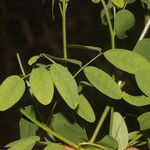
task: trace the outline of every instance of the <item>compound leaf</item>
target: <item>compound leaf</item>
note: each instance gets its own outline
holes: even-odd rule
[[[122,97],[122,92],[121,90],[115,81],[106,73],[100,69],[99,69],[95,67],[89,66],[84,69],[84,72],[87,78],[95,88],[102,92],[104,94],[114,99],[121,99]]]
[[[23,79],[16,75],[13,75],[9,77],[4,80],[0,87],[0,111],[3,111],[8,109],[18,102],[24,93],[25,89],[25,83]]]
[[[44,105],[48,105],[52,100],[52,99],[54,92],[54,88],[53,81],[52,81],[50,72],[48,71],[44,68],[40,67],[41,68],[37,68],[32,71],[30,77],[30,81],[31,89],[34,95],[40,103]]]

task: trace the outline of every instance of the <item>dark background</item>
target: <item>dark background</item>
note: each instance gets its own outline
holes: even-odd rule
[[[60,13],[56,2],[55,9],[55,20],[52,19],[51,6],[51,0],[45,0],[44,5],[42,0],[0,0],[0,83],[7,77],[13,74],[21,74],[21,72],[17,60],[16,53],[20,54],[26,73],[31,70],[27,64],[28,59],[32,56],[39,54],[42,52],[48,53],[52,55],[59,56],[63,57],[62,46],[62,41],[61,20]],[[87,45],[92,45],[101,47],[103,51],[110,48],[110,41],[109,34],[107,26],[102,26],[100,16],[100,10],[102,9],[100,5],[93,4],[90,0],[71,0],[68,7],[67,20],[67,37],[68,43],[75,43]],[[3,150],[4,145],[19,138],[19,132],[18,127],[19,117],[18,108],[16,104],[14,107],[4,112],[0,112],[0,150]],[[120,41],[116,38],[116,43],[117,47],[129,49],[133,48],[144,26],[144,12],[139,0],[137,2],[127,7],[132,11],[136,18],[136,23],[134,27],[128,33],[128,38]],[[94,64],[102,68],[110,74],[115,73],[119,79],[126,78],[129,76],[123,74],[120,70],[114,69],[103,59],[102,62],[96,61]],[[69,50],[69,57],[74,58],[81,59],[85,63],[96,55],[92,52],[85,52],[73,50]],[[124,104],[118,104],[119,106],[118,110],[128,112],[134,112],[136,115],[144,109],[136,109],[123,103]],[[131,93],[139,93],[138,89],[134,89],[135,84],[130,81],[134,78],[130,76],[126,79],[127,83],[125,87]],[[97,93],[93,93],[96,95],[88,95],[87,97],[96,99],[107,98],[103,95],[98,95]],[[25,95],[20,103],[26,104],[30,103],[30,97]],[[97,115],[100,111],[98,105],[93,102],[92,104],[95,108]]]

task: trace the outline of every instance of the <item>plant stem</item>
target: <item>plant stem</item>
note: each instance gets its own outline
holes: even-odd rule
[[[111,43],[111,48],[114,49],[115,47],[115,36],[112,25],[111,21],[107,7],[106,2],[105,4],[105,0],[101,0],[101,2],[103,6],[104,10],[106,14],[106,18],[107,20],[110,33]]]
[[[99,53],[99,54],[88,62],[83,66],[75,73],[73,77],[75,78],[84,68],[94,61],[99,57],[100,57],[102,53]]]
[[[43,53],[41,53],[40,56],[42,56],[49,60],[50,62],[55,63],[56,63],[56,62],[45,54]]]
[[[25,110],[21,108],[20,111],[21,113],[31,121],[41,128],[47,132],[51,134],[58,139],[62,141],[72,147],[76,149],[78,149],[78,145],[77,145],[66,138],[60,135],[49,128],[44,124],[41,123],[35,119],[27,113],[26,112]]]
[[[142,40],[145,36],[150,26],[150,17],[146,24],[140,36],[138,41]]]
[[[114,107],[111,107],[110,114],[110,122],[109,131],[109,135],[112,135],[112,130],[113,118],[114,111]]]
[[[62,27],[63,41],[63,47],[64,59],[67,59],[68,55],[67,57],[67,43],[66,30],[66,16],[67,4],[66,0],[63,0],[62,5]]]
[[[111,21],[107,7],[106,2],[105,4],[105,0],[101,0],[101,2],[105,11],[106,15],[106,18],[107,20],[110,33],[111,43],[111,48],[114,49],[115,47],[115,34]],[[115,107],[111,106],[110,122],[109,131],[109,135],[113,134],[112,133],[112,124],[113,118],[114,108]],[[113,8],[114,16],[114,18],[116,14],[116,10],[114,6]],[[112,104],[113,106],[113,101]]]
[[[104,111],[103,112],[101,117],[100,118],[96,128],[90,140],[90,143],[93,143],[95,141],[96,137],[97,136],[102,125],[110,109],[110,106],[106,106]]]
[[[22,64],[19,53],[15,54],[17,55],[17,59],[22,73],[25,77],[26,75]]]
[[[99,144],[98,144],[86,142],[82,143],[80,143],[79,146],[82,147],[87,146],[91,146],[99,148],[103,150],[107,150],[109,149],[104,146]]]

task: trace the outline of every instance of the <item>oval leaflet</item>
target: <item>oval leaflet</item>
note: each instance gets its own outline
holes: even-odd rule
[[[50,72],[46,70],[47,69],[40,67],[42,68],[37,68],[32,71],[30,77],[30,81],[31,89],[34,95],[40,103],[44,105],[48,105],[52,100],[53,94],[54,94],[54,90],[53,81],[52,81]]]
[[[95,88],[102,92],[104,94],[114,99],[121,99],[122,97],[122,92],[121,90],[115,81],[106,73],[100,69],[99,69],[95,67],[89,66],[84,69],[84,72],[87,78]]]
[[[18,102],[24,93],[25,89],[25,83],[23,79],[16,75],[13,75],[9,77],[4,80],[0,87],[0,111],[3,111],[8,109],[14,105],[14,104]]]

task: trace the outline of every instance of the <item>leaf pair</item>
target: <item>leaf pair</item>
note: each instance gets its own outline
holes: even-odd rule
[[[49,71],[44,68],[38,68],[33,70],[30,76],[30,79],[31,89],[34,95],[40,103],[44,104],[45,105],[49,104],[52,100],[52,99],[54,92],[54,85],[55,85],[59,93],[62,97],[63,99],[71,109],[76,109],[77,114],[78,114],[83,118],[88,121],[92,122],[95,121],[95,116],[92,108],[86,99],[83,95],[79,95],[78,92],[77,84],[74,78],[68,70],[67,68],[59,64],[55,64],[57,63],[51,65],[50,71]],[[86,107],[86,111],[85,109]]]
[[[136,80],[139,87],[147,96],[149,96],[150,92],[149,87],[150,83],[149,78],[150,73],[149,69],[150,65],[149,61],[143,57],[139,54],[133,51],[131,51],[120,49],[113,49],[105,52],[104,55],[109,62],[110,62],[118,68],[132,74],[135,74]],[[142,96],[138,97],[140,96],[135,97],[130,95],[126,93],[124,93],[123,96],[124,100],[131,104],[135,106],[142,106],[149,105],[150,103],[150,99],[149,97]]]
[[[86,99],[83,95],[79,95],[78,92],[77,84],[75,80],[71,74],[68,70],[68,69],[64,67],[61,65],[57,64],[53,64],[51,67],[51,71],[52,79],[58,91],[59,92],[63,99],[68,105],[70,107],[73,109],[76,109],[77,114],[86,120],[90,122],[96,121],[95,120],[95,115],[92,108]]]

